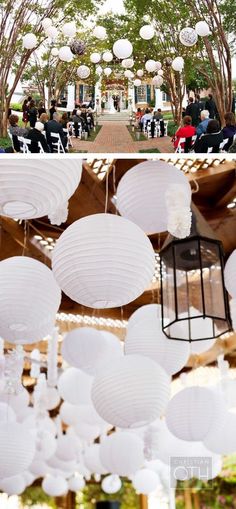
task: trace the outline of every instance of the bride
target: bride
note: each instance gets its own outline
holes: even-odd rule
[[[117,111],[114,106],[114,100],[112,96],[112,94],[109,99],[108,106],[109,104],[109,113],[112,114],[117,113]]]

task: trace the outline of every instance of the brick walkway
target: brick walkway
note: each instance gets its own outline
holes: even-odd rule
[[[173,153],[173,146],[170,137],[150,139],[151,140],[137,142],[133,140],[129,132],[128,131],[126,122],[101,122],[102,128],[98,134],[94,142],[84,141],[73,139],[74,150],[84,151],[91,153],[136,153],[142,150],[155,148],[163,153]]]

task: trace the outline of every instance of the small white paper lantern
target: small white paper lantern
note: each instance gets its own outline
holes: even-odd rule
[[[35,479],[35,476],[31,473],[29,471],[25,471],[24,473],[23,471],[22,477],[24,478],[25,482],[25,483],[27,487],[32,485]]]
[[[29,403],[30,399],[29,392],[24,388],[17,394],[8,394],[5,392],[0,392],[0,401],[10,406],[13,410],[19,420],[20,420],[19,416],[22,411],[24,411],[23,412],[24,417],[27,412],[28,408],[27,407]]]
[[[135,81],[134,79],[134,86],[139,87],[140,87],[142,83],[140,79],[136,79]]]
[[[45,461],[41,459],[36,456],[31,464],[29,468],[30,470],[30,471],[35,478],[40,478],[45,476],[48,474],[50,469],[46,462],[47,461]]]
[[[94,37],[95,37],[100,40],[105,40],[107,37],[107,33],[105,28],[101,26],[96,26],[94,29],[93,33]]]
[[[85,217],[73,223],[60,237],[53,252],[53,269],[55,277],[64,292],[74,300],[84,305],[94,308],[110,308],[122,306],[134,300],[148,287],[154,272],[155,259],[153,249],[149,240],[136,225],[116,215],[106,214],[97,214]],[[88,251],[88,238],[90,243],[90,248]]]
[[[87,423],[79,423],[79,425],[78,425],[74,428],[77,435],[80,439],[85,441],[89,443],[91,443],[97,438],[101,435],[101,430],[98,425],[94,424],[95,425],[90,425]]]
[[[90,61],[94,64],[96,64],[100,62],[101,58],[101,54],[97,52],[95,52],[91,54],[90,57]]]
[[[195,30],[198,36],[199,35],[201,37],[206,37],[210,35],[210,30],[209,26],[206,21],[199,21],[195,26]]]
[[[95,408],[98,413],[105,421],[121,428],[136,428],[144,426],[156,420],[165,411],[169,396],[169,379],[165,371],[156,363],[152,360],[138,355],[129,355],[120,358],[105,368],[103,372],[96,376],[93,383],[92,392],[92,398]]]
[[[158,70],[158,75],[162,77],[164,74],[164,73],[163,69],[159,69],[161,70]]]
[[[98,474],[103,475],[108,473],[107,471],[101,463],[100,454],[100,444],[93,444],[85,450],[84,457],[84,463],[85,465],[92,474]]]
[[[140,30],[140,32],[139,33],[141,38],[145,40],[150,40],[154,37],[155,33],[155,31],[152,25],[144,25]]]
[[[55,454],[57,447],[57,441],[52,433],[45,429],[46,430],[39,430],[37,434],[36,441],[36,448],[37,458],[43,460],[47,460]]]
[[[118,492],[121,488],[122,487],[122,483],[120,477],[117,475],[110,475],[105,477],[104,477],[101,483],[101,487],[104,492],[108,494],[114,494]]]
[[[56,48],[52,48],[51,54],[53,55],[51,56],[57,57],[59,54],[59,50]]]
[[[149,60],[145,63],[145,67],[147,71],[151,73],[151,72],[155,72],[156,70],[156,63],[155,61],[150,59],[151,60]]]
[[[75,37],[76,35],[76,26],[75,22],[67,22],[69,23],[65,23],[62,27],[62,32],[64,36],[71,37]]]
[[[97,66],[96,69],[96,74],[100,75],[98,76],[102,75],[103,71],[103,68],[101,66]]]
[[[235,432],[236,426],[236,414],[232,412],[226,412],[224,416],[221,420],[221,425],[215,429],[211,430],[209,434],[205,437],[204,443],[205,447],[214,453],[225,455],[228,455],[236,453],[236,436]]]
[[[55,497],[59,497],[65,495],[68,491],[68,484],[66,480],[61,476],[56,476],[48,475],[43,479],[42,486],[42,487],[45,493],[50,496]]]
[[[156,71],[160,71],[162,66],[161,62],[157,61],[156,62]]]
[[[9,477],[20,474],[26,470],[32,462],[35,452],[35,441],[33,437],[23,425],[13,422],[9,422],[7,423],[0,423],[0,455],[1,459],[0,466],[0,478]]]
[[[140,69],[137,71],[137,76],[141,78],[142,76],[143,78],[144,72],[144,71]]]
[[[140,438],[133,433],[125,431],[123,432],[116,432],[104,438],[101,443],[100,448],[100,458],[102,464],[108,472],[122,476],[132,476],[137,470],[143,466],[144,462],[144,443]]]
[[[47,36],[51,39],[54,40],[57,38],[59,33],[57,28],[53,26],[49,26],[45,31]]]
[[[128,79],[132,79],[134,77],[134,73],[132,71],[128,70],[126,70],[124,74],[124,76]]]
[[[77,75],[82,79],[87,79],[90,75],[90,71],[89,67],[85,66],[86,65],[81,65],[77,70]]]
[[[145,468],[142,469],[137,471],[134,476],[132,483],[137,493],[141,494],[148,495],[155,491],[158,487],[160,485],[160,481],[159,477],[155,471]]]
[[[16,415],[12,407],[11,406],[4,402],[0,402],[0,423],[12,422],[16,421]]]
[[[77,492],[83,490],[83,489],[85,486],[85,481],[83,477],[79,475],[76,475],[74,476],[68,480],[68,486],[70,491]]]
[[[179,35],[180,42],[185,46],[190,47],[194,46],[197,43],[198,39],[198,35],[195,29],[194,29],[190,27],[187,27],[182,29]]]
[[[152,84],[157,87],[159,88],[163,85],[164,81],[162,77],[158,75],[156,76],[152,79]]]
[[[111,51],[108,51],[104,52],[102,56],[103,60],[104,61],[108,63],[112,61],[113,59],[113,53]]]
[[[64,61],[65,62],[71,62],[73,58],[73,53],[71,51],[69,46],[64,46],[59,49],[59,53],[58,55],[60,60]]]
[[[46,410],[52,410],[56,408],[60,403],[60,396],[57,389],[54,387],[47,387],[45,396],[46,400]]]
[[[24,479],[23,475],[19,475],[15,476],[6,478],[0,480],[0,487],[1,491],[6,492],[8,496],[19,495],[23,493],[26,487],[25,479]]]
[[[205,438],[210,432],[213,425],[218,419],[220,414],[220,409],[216,395],[208,388],[194,386],[185,388],[175,395],[168,404],[166,415],[166,422],[169,429],[175,436],[183,440],[192,441],[200,441],[205,439]]]
[[[129,69],[133,67],[134,65],[134,60],[131,58],[127,58],[129,59],[124,59],[122,62],[122,67],[127,68],[125,69]]]
[[[23,40],[23,47],[26,49],[31,49],[35,48],[37,44],[37,40],[36,36],[32,33],[29,33],[24,36],[23,37],[22,42]]]
[[[236,297],[236,249],[235,249],[228,259],[226,263],[224,274],[225,280],[225,285],[227,290],[232,298],[235,299]]]
[[[91,403],[91,390],[93,379],[88,375],[78,369],[72,367],[65,370],[60,377],[58,381],[58,390],[61,397],[66,401],[74,405],[88,404]]]
[[[72,461],[76,460],[76,452],[75,441],[74,437],[66,434],[65,434],[58,436],[57,443],[56,455],[60,460],[65,461]]]
[[[108,67],[104,69],[104,73],[106,77],[107,75],[107,77],[111,75],[112,71],[112,69]]]
[[[52,20],[49,18],[44,18],[42,21],[42,25],[44,30],[45,30],[51,26],[52,26]]]
[[[116,41],[113,46],[113,52],[115,56],[119,59],[125,59],[129,58],[132,54],[133,50],[133,46],[132,45],[128,39],[120,39]]]
[[[181,72],[183,70],[184,66],[184,61],[182,57],[176,57],[172,62],[172,64],[171,64],[174,71],[179,72]]]

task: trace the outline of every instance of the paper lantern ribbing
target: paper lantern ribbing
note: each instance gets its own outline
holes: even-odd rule
[[[105,40],[107,37],[107,33],[105,28],[101,26],[96,26],[93,32],[94,37],[95,37],[100,40]]]
[[[154,28],[153,29],[152,25],[144,25],[140,30],[140,32],[139,33],[141,38],[145,40],[150,40],[154,37],[155,33]]]
[[[0,423],[0,455],[1,459],[0,466],[0,478],[11,477],[20,474],[26,470],[32,462],[35,452],[35,441],[29,432],[23,425],[13,422]]]
[[[16,475],[18,476],[14,476],[3,479],[0,480],[0,487],[1,491],[7,493],[9,497],[10,496],[15,495],[19,495],[23,493],[26,487],[25,479],[24,479],[23,475]]]
[[[183,440],[190,441],[199,441],[204,440],[219,417],[220,411],[216,395],[210,390],[206,388],[193,386],[185,388],[175,395],[168,404],[166,415],[166,422],[169,429],[175,436]]]
[[[128,39],[120,39],[115,42],[113,46],[113,52],[115,56],[119,59],[125,59],[129,58],[132,54],[133,50],[133,46],[132,45]]]
[[[53,252],[53,268],[54,276],[65,293],[77,302],[92,308],[110,308],[122,306],[134,300],[148,287],[154,272],[155,259],[153,249],[149,240],[138,227],[129,221],[116,215],[106,214],[96,214],[81,219],[73,223],[60,237]]]
[[[101,463],[100,454],[100,444],[93,444],[85,450],[84,457],[84,463],[85,465],[92,474],[98,474],[103,475],[108,473],[107,471]]]
[[[171,64],[174,71],[179,72],[181,72],[183,70],[184,66],[184,61],[182,57],[176,57],[172,62],[172,64]]]
[[[44,18],[42,21],[42,25],[44,29],[45,30],[51,26],[52,26],[52,20],[49,18]]]
[[[190,47],[194,46],[197,43],[198,39],[198,35],[195,29],[194,29],[190,27],[187,27],[182,29],[179,35],[180,42],[185,46]]]
[[[235,249],[228,259],[226,263],[224,274],[225,280],[225,285],[227,290],[232,298],[236,299],[236,251]]]
[[[76,475],[74,476],[68,480],[68,486],[70,491],[77,492],[83,490],[83,489],[85,486],[85,482],[82,476]]]
[[[201,37],[206,37],[210,35],[210,30],[209,26],[206,21],[199,21],[195,26],[195,30],[198,36],[199,35]]]
[[[90,61],[95,64],[99,63],[101,59],[101,54],[97,52],[93,52],[95,53],[92,53],[90,57]]]
[[[86,65],[81,65],[77,70],[77,75],[82,79],[87,79],[90,75],[90,71],[89,67],[85,66]]]
[[[73,58],[73,54],[69,46],[64,46],[59,49],[59,53],[58,55],[60,60],[64,61],[65,62],[71,62]]]
[[[108,494],[114,494],[118,492],[121,488],[122,487],[122,483],[120,477],[117,475],[110,475],[103,478],[103,479],[101,483],[101,487],[104,492]]]
[[[123,176],[119,183],[117,191],[117,207],[121,215],[137,224],[148,234],[152,234],[167,231],[168,227],[168,209],[165,197],[170,185],[177,184],[183,189],[186,202],[185,205],[190,207],[191,199],[191,188],[188,181],[181,170],[165,162],[159,161],[149,161],[136,165]],[[155,198],[158,194],[158,200]]]
[[[0,328],[0,335],[5,338],[10,342],[25,344],[33,343],[43,339],[43,337],[51,333],[55,322],[55,317],[61,301],[61,292],[54,278],[51,270],[44,264],[34,259],[27,257],[14,257],[0,261],[0,309],[2,318]]]
[[[148,60],[145,64],[145,67],[147,71],[151,73],[151,72],[155,72],[156,70],[156,61],[152,60]]]
[[[104,368],[103,372],[95,377],[92,388],[92,398],[95,408],[98,413],[105,421],[121,428],[137,428],[148,424],[156,420],[164,411],[168,402],[169,394],[169,379],[166,373],[159,365],[149,358],[138,355],[129,355],[117,360],[110,365]]]
[[[60,377],[58,381],[58,389],[59,393],[64,400],[74,405],[88,404],[91,403],[91,390],[93,378],[78,369],[72,367],[65,370]]]
[[[42,483],[42,487],[45,493],[49,495],[49,496],[56,497],[62,496],[66,494],[68,490],[68,484],[66,480],[61,476],[55,476],[49,475],[44,478]]]
[[[140,87],[142,83],[140,79],[136,79],[135,81],[134,79],[134,86],[139,87]]]
[[[23,47],[28,50],[35,48],[37,44],[37,39],[36,37],[33,33],[29,33],[24,36],[23,37],[22,42],[23,40]]]
[[[221,425],[215,430],[213,429],[207,436],[204,441],[205,447],[211,451],[218,454],[227,455],[232,454],[236,452],[236,437],[235,433],[236,425],[236,414],[232,412],[227,412],[224,416],[221,421]]]
[[[152,470],[145,468],[142,469],[137,471],[134,476],[132,483],[136,491],[137,492],[141,494],[148,495],[157,489],[160,484],[160,480],[158,475]]]
[[[102,464],[108,472],[122,476],[132,476],[137,470],[143,466],[144,462],[144,451],[143,453],[144,446],[143,441],[133,433],[125,431],[123,432],[116,432],[104,438],[100,445],[100,458]]]
[[[113,59],[113,55],[111,51],[108,51],[104,52],[102,56],[103,60],[104,61],[108,63],[112,61]]]
[[[0,423],[5,422],[12,422],[16,421],[16,415],[12,407],[8,404],[4,402],[0,402]]]
[[[64,36],[69,37],[75,37],[76,33],[76,26],[75,22],[67,22],[69,23],[65,23],[62,27],[62,32]]]

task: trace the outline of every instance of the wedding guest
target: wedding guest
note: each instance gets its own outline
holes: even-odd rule
[[[11,114],[9,118],[9,131],[12,136],[13,143],[14,149],[16,152],[20,152],[20,143],[18,139],[18,136],[23,136],[23,137],[27,136],[28,132],[27,128],[20,127],[18,124],[19,120],[18,116],[14,114]]]
[[[25,125],[25,127],[26,127],[29,120],[28,113],[28,108],[29,110],[28,103],[28,99],[25,99],[22,106],[23,117],[22,118]]]
[[[205,109],[209,111],[209,116],[212,120],[213,119],[216,117],[218,112],[217,111],[216,105],[214,100],[212,94],[210,94],[209,93],[208,98],[205,104]]]
[[[182,121],[182,126],[177,130],[173,139],[174,146],[175,150],[178,147],[180,138],[185,138],[186,142],[181,145],[181,149],[182,148],[187,151],[191,148],[191,144],[192,138],[196,133],[196,129],[195,127],[191,125],[192,120],[190,116],[185,116]]]
[[[45,137],[43,134],[44,126],[44,124],[40,122],[36,122],[35,127],[29,130],[28,135],[27,133],[27,138],[31,140],[31,144],[30,151],[33,153],[39,153],[40,149],[38,143],[39,141],[41,144],[43,149],[46,153],[50,152],[50,150]]]
[[[207,153],[209,148],[212,148],[212,152],[215,153],[219,153],[219,150],[220,144],[223,140],[223,134],[221,130],[220,129],[220,125],[218,120],[214,119],[209,122],[206,133],[196,140],[194,147],[194,151],[197,153]]]
[[[56,114],[57,110],[57,102],[56,100],[52,100],[51,103],[51,108],[49,110],[49,116],[50,120],[53,120],[53,116],[55,112]]]
[[[37,120],[38,113],[37,109],[35,105],[35,101],[33,100],[31,100],[29,104],[28,115],[30,126],[30,127],[34,128]]]
[[[236,133],[236,122],[234,113],[230,112],[229,112],[224,115],[225,122],[225,126],[222,130],[224,140],[225,139],[229,139],[228,143],[224,146],[224,150],[226,151],[230,148],[233,143],[234,137]]]
[[[196,131],[197,137],[199,137],[203,134],[206,133],[207,127],[211,119],[209,117],[209,111],[207,110],[202,110],[200,114],[200,117],[201,121],[198,126]]]
[[[191,96],[189,99],[189,103],[186,108],[186,116],[190,116],[192,119],[192,125],[196,127],[199,123],[199,118],[200,112],[198,103],[193,101],[195,100]]]
[[[38,117],[40,118],[43,113],[46,113],[46,111],[43,101],[40,101],[38,105]]]
[[[60,135],[60,137],[63,147],[66,148],[67,142],[67,140],[61,123],[60,122],[60,117],[56,111],[53,115],[53,119],[48,121],[45,125],[45,127],[47,142],[50,148],[51,152],[53,152],[53,144],[52,146],[53,141],[55,142],[51,136],[52,132]]]

